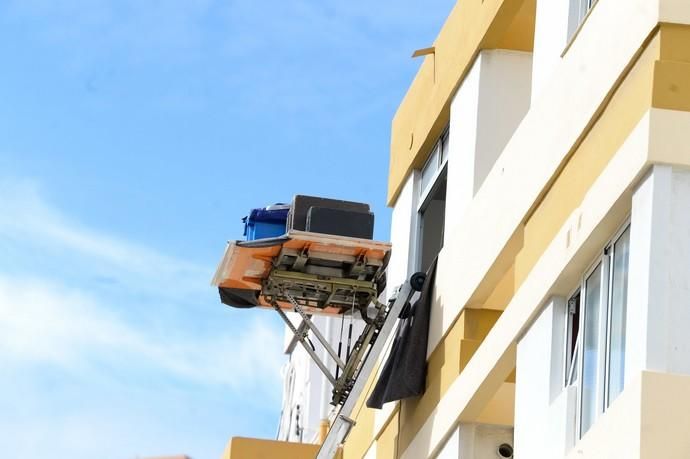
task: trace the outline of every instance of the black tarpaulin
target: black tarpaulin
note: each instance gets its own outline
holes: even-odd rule
[[[401,314],[401,319],[391,351],[375,386],[366,404],[369,408],[381,409],[384,403],[424,394],[425,389],[427,369],[426,357],[432,297],[436,264],[435,259],[429,268],[419,298],[409,308],[405,308]]]

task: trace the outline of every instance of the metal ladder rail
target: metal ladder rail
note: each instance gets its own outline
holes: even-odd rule
[[[387,341],[395,326],[400,313],[416,291],[420,291],[424,282],[425,274],[421,273],[416,273],[400,287],[392,305],[374,343],[366,357],[358,374],[353,386],[336,417],[315,459],[333,459],[338,451],[339,446],[343,444],[355,422],[350,417],[358,400],[365,390],[365,386],[374,369],[379,357],[383,351]]]

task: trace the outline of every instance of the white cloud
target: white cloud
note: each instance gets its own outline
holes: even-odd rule
[[[46,202],[40,193],[38,184],[29,180],[6,180],[0,180],[0,194],[10,198],[0,201],[0,234],[37,238],[44,242],[55,243],[83,254],[95,256],[113,264],[136,271],[156,265],[161,269],[172,271],[194,270],[199,268],[194,266],[157,253],[146,248],[82,227],[69,219]]]
[[[41,279],[21,279],[0,276],[0,356],[18,363],[47,363],[77,370],[109,361],[128,362],[123,366],[139,364],[147,368],[200,384],[224,384],[236,389],[259,386],[265,388],[278,383],[278,371],[282,362],[280,352],[282,341],[272,328],[258,320],[250,321],[239,334],[208,336],[189,336],[176,330],[141,329],[99,304],[97,300],[82,292],[68,289]]]
[[[0,179],[0,195],[7,198],[0,200],[0,236],[9,244],[18,242],[40,248],[45,259],[61,257],[76,263],[79,258],[87,259],[93,273],[103,273],[116,278],[132,287],[153,289],[163,294],[166,286],[174,285],[176,295],[200,292],[208,287],[211,269],[157,252],[145,246],[127,241],[117,237],[90,229],[70,219],[45,200],[37,183],[30,180],[16,180]]]
[[[32,264],[55,266],[77,264],[86,272],[103,270],[118,280],[128,305],[117,304],[89,285],[67,285],[61,282],[59,272],[50,273],[33,266],[30,273],[0,273],[0,355],[18,362],[38,362],[78,369],[109,361],[118,362],[126,361],[197,383],[229,385],[235,389],[257,385],[266,388],[277,383],[278,373],[283,358],[281,354],[282,338],[277,327],[263,321],[268,316],[243,317],[223,330],[188,326],[205,322],[203,317],[193,317],[199,310],[185,312],[185,301],[195,302],[195,295],[207,295],[211,291],[209,270],[138,244],[93,230],[68,218],[44,200],[37,183],[30,181],[0,180],[0,195],[11,198],[0,201],[0,240],[21,246],[20,251],[40,246],[41,257]],[[176,308],[183,312],[172,320],[160,319],[171,314],[170,297],[184,303]],[[144,305],[136,298],[127,298],[127,291],[137,292],[145,287],[150,288]],[[217,311],[224,307],[218,302]]]

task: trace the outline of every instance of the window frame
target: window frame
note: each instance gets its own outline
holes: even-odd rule
[[[421,213],[428,205],[429,199],[437,190],[440,182],[439,179],[442,175],[447,173],[448,154],[447,146],[449,143],[449,127],[447,126],[434,144],[430,151],[429,156],[422,167],[419,171],[419,192],[416,208],[417,214]],[[422,187],[424,183],[424,171],[429,167],[431,167],[431,163],[437,153],[435,170],[431,176],[426,186]],[[444,157],[444,150],[446,153]]]
[[[599,0],[570,0],[569,8],[568,29],[567,33],[568,35],[568,40],[573,39],[577,34],[580,28],[587,18],[590,12]]]
[[[599,2],[599,0],[570,0],[569,4],[568,19],[566,34],[566,44],[565,48],[561,54],[561,57],[564,57],[579,34],[585,23],[596,6]],[[584,13],[581,10],[584,1],[589,1],[589,5]]]
[[[578,350],[579,346],[581,309],[582,295],[582,290],[580,284],[567,296],[566,305],[566,314],[564,340],[565,357],[564,362],[564,373],[563,378],[565,387],[573,385],[572,375],[579,374],[579,362],[576,370],[572,363],[575,358],[579,358],[579,354]],[[576,307],[580,310],[577,312],[578,318],[578,331],[574,348],[571,352],[572,332],[572,325],[574,322],[575,313],[571,313],[571,301],[578,296],[578,303]]]
[[[612,400],[609,400],[611,369],[610,365],[611,361],[611,339],[613,303],[614,286],[614,273],[615,275],[614,265],[616,252],[615,249],[616,245],[621,239],[625,232],[631,228],[630,220],[629,218],[623,226],[617,231],[607,246],[609,262],[607,305],[606,343],[605,356],[606,364],[604,378],[603,410],[606,411],[610,406]],[[627,302],[628,298],[626,295],[626,317],[627,315]],[[629,276],[625,281],[629,286]],[[627,269],[629,274],[629,257]],[[630,244],[630,238],[627,243]],[[628,252],[628,257],[630,256],[630,252]]]
[[[421,269],[422,259],[423,223],[423,214],[428,207],[431,199],[438,190],[445,178],[447,183],[447,177],[449,150],[449,125],[447,125],[432,146],[428,157],[422,167],[414,171],[414,178],[415,182],[413,208],[414,212],[413,219],[413,234],[411,235],[412,247],[409,266],[410,272],[415,272]],[[429,167],[435,168],[426,185],[423,188],[424,180],[424,172]],[[431,164],[436,154],[436,165]]]
[[[608,339],[606,328],[608,305],[607,299],[609,287],[608,280],[608,256],[605,248],[594,262],[583,275],[582,286],[579,337],[579,349],[580,357],[578,362],[577,407],[577,423],[576,428],[577,438],[582,438],[582,424],[585,362],[585,326],[587,318],[587,309],[586,305],[587,295],[587,282],[597,269],[601,268],[599,290],[599,315],[597,325],[599,336],[597,348],[595,395],[595,402],[596,416],[594,420],[587,430],[596,422],[596,417],[604,411],[603,406],[603,392],[601,388],[601,383],[606,383],[606,343]]]
[[[565,370],[565,380],[564,387],[575,386],[577,395],[575,426],[576,439],[580,439],[594,424],[597,418],[609,408],[611,403],[609,392],[610,383],[612,308],[615,247],[625,232],[631,229],[631,221],[629,217],[619,226],[581,276],[579,284],[568,297],[566,306],[564,362]],[[596,393],[596,418],[584,433],[582,427],[584,376],[584,358],[587,287],[587,282],[600,266],[600,306],[597,326],[601,337],[597,345],[597,369],[595,389]],[[570,353],[570,342],[572,335],[572,323],[570,309],[570,300],[579,294],[579,317],[577,341],[575,350]],[[572,381],[571,369],[573,357],[577,358],[577,379]]]

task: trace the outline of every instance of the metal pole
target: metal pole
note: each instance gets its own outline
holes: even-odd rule
[[[304,332],[300,333],[285,314],[281,307],[274,303],[273,306],[290,330],[292,331],[308,353],[334,387],[336,383],[335,378],[330,373],[328,368],[319,357],[306,340]],[[304,318],[303,318],[303,320],[309,320]]]

